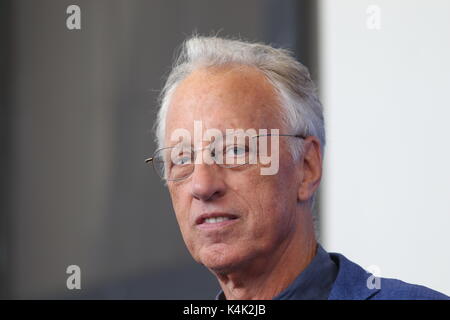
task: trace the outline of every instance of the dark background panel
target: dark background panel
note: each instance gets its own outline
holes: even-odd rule
[[[157,97],[180,43],[193,32],[243,38],[291,48],[300,60],[310,67],[313,75],[317,74],[315,54],[315,1],[274,0],[220,1],[197,0],[193,1],[81,0],[75,2],[63,0],[18,0],[1,2],[1,98],[0,219],[0,295],[9,298],[178,298],[212,298],[219,288],[212,274],[192,260],[182,241],[167,191],[143,160],[155,149],[151,130],[157,109]],[[69,291],[66,287],[66,267],[72,264],[80,265],[82,273],[82,291]],[[66,25],[66,7],[75,3],[81,7],[81,30],[67,30]]]

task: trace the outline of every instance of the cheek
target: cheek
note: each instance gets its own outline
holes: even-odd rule
[[[186,246],[193,256],[196,256],[195,241],[195,237],[192,232],[189,218],[190,206],[189,197],[184,194],[182,188],[176,188],[176,190],[170,190],[172,201],[173,206],[180,231],[183,239]]]
[[[258,181],[254,181],[250,184],[254,187],[248,193],[250,198],[248,203],[252,204],[251,210],[255,218],[255,222],[258,226],[259,232],[259,236],[264,237],[264,233],[269,237],[273,237],[280,233],[286,232],[294,225],[296,214],[296,193],[292,175],[288,176],[274,175],[276,176],[259,176]]]
[[[184,191],[179,187],[170,187],[169,191],[177,220],[181,230],[183,231],[184,228],[189,225],[189,205],[188,201],[189,201],[188,197],[182,195]]]

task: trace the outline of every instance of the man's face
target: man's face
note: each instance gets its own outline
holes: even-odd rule
[[[288,139],[297,139],[288,137],[279,137],[279,172],[275,175],[260,175],[260,164],[251,164],[236,168],[222,168],[217,165],[197,164],[191,176],[181,181],[169,181],[168,186],[176,215],[185,243],[195,260],[214,271],[227,272],[250,263],[256,259],[272,256],[297,230],[299,224],[297,210],[297,192],[301,178],[288,150]],[[253,68],[240,66],[198,70],[189,75],[177,88],[172,98],[167,119],[165,143],[171,146],[170,136],[173,131],[180,128],[188,130],[194,137],[194,120],[202,121],[203,130],[216,128],[225,132],[226,129],[268,129],[279,129],[280,133],[289,134],[282,125],[279,116],[280,110],[273,87],[259,71]],[[213,223],[202,218],[203,214],[218,214],[233,219]]]

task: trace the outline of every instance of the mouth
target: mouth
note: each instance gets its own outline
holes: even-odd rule
[[[222,213],[216,212],[218,213],[213,213],[203,214],[199,216],[196,220],[196,226],[202,229],[215,229],[225,227],[229,225],[233,224],[240,218],[236,215],[226,213]]]

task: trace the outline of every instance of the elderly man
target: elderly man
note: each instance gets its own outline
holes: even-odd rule
[[[184,43],[182,50],[161,94],[161,104],[156,125],[158,150],[149,160],[167,184],[182,235],[188,249],[195,260],[209,269],[217,278],[222,289],[217,299],[447,299],[445,295],[422,286],[413,285],[392,279],[378,279],[341,255],[327,252],[316,240],[313,213],[314,199],[321,180],[325,139],[323,111],[307,69],[293,58],[288,51],[260,44],[212,37],[194,37]]]

